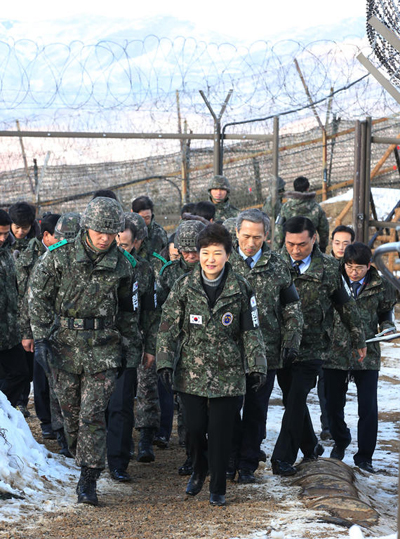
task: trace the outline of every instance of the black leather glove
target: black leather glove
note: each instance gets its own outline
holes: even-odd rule
[[[283,366],[285,367],[289,367],[298,356],[298,352],[296,349],[290,348],[283,348],[282,352]]]
[[[248,375],[251,384],[251,389],[256,392],[263,386],[264,386],[267,380],[267,375],[263,373],[255,372],[253,372]]]
[[[172,393],[172,382],[173,370],[170,368],[165,367],[165,368],[160,369],[158,372],[158,376],[161,382],[168,393]]]
[[[50,343],[47,339],[34,340],[34,360],[43,368],[46,373],[50,373],[50,365],[53,361],[54,358]]]

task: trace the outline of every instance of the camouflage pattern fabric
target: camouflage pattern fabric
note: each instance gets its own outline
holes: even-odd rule
[[[83,372],[91,374],[119,367],[123,351],[128,361],[137,355],[133,349],[138,342],[132,328],[137,327],[138,310],[133,304],[133,269],[131,264],[114,242],[106,253],[89,256],[85,232],[81,231],[73,242],[66,242],[59,247],[45,253],[37,263],[31,276],[28,289],[29,299],[29,311],[34,339],[50,339],[55,355],[55,367],[77,375]],[[60,323],[54,324],[56,317],[84,319],[105,319],[105,329],[91,330],[79,330],[63,327]]]
[[[282,203],[283,193],[282,194],[278,193],[276,199],[275,204],[273,207],[272,200],[272,196],[268,196],[266,199],[262,208],[262,211],[267,214],[271,221],[275,222],[276,219],[280,212],[282,207]]]
[[[260,326],[265,345],[268,365],[268,369],[275,369],[282,368],[281,349],[285,347],[299,350],[302,332],[303,320],[300,301],[292,301],[286,304],[282,300],[284,293],[292,284],[292,277],[286,262],[277,254],[271,251],[265,243],[262,248],[262,255],[253,268],[250,269],[238,251],[238,244],[236,244],[229,260],[234,271],[244,277],[249,283],[256,296]]]
[[[371,266],[369,272],[369,281],[361,289],[355,301],[361,317],[366,339],[373,338],[377,332],[388,328],[396,330],[394,323],[389,320],[385,320],[379,323],[381,316],[390,311],[396,303],[396,292],[391,284],[379,274],[377,270]],[[367,343],[367,355],[361,364],[358,360],[358,354],[352,346],[349,332],[342,322],[339,316],[335,312],[332,342],[332,348],[324,364],[324,368],[344,370],[380,370],[380,363],[381,355],[379,342]]]
[[[105,414],[109,400],[115,386],[117,369],[110,369],[92,374],[87,373],[77,374],[58,369],[54,369],[55,384],[54,388],[61,407],[64,423],[64,428],[70,453],[75,457],[76,465],[101,469],[105,469],[106,441],[106,423]]]
[[[62,215],[57,222],[55,228],[54,233],[54,237],[61,239],[74,239],[79,232],[80,228],[81,215],[76,212],[69,212]]]
[[[168,243],[168,238],[167,234],[163,228],[159,224],[154,221],[154,217],[153,216],[151,222],[148,228],[148,235],[143,241],[138,251],[137,250],[137,255],[150,261],[151,261],[152,253],[155,252],[159,254],[162,250]]]
[[[287,192],[286,195],[288,199],[282,206],[275,226],[274,245],[274,249],[277,250],[283,246],[284,240],[283,225],[285,221],[295,216],[303,216],[309,218],[313,223],[319,235],[319,245],[324,252],[329,242],[329,224],[325,212],[318,203],[314,200],[316,195],[315,192]]]
[[[231,235],[233,243],[235,243],[237,239],[236,232],[236,227],[237,219],[236,217],[232,217],[223,221],[223,226],[228,230]]]
[[[233,217],[237,217],[240,212],[240,210],[233,206],[229,202],[229,197],[225,198],[224,202],[215,204],[212,200],[210,195],[210,200],[214,205],[216,210],[214,218],[214,222],[219,221],[225,221],[225,220]]]
[[[194,252],[198,249],[196,248],[197,242],[197,238],[200,232],[205,228],[205,224],[199,221],[195,220],[187,220],[182,222],[178,227],[175,237],[174,245],[179,251],[190,252]]]
[[[300,346],[299,355],[296,361],[307,361],[317,359],[326,359],[331,345],[334,309],[337,310],[344,325],[349,329],[352,343],[354,348],[359,349],[365,347],[365,336],[362,327],[361,319],[354,300],[348,292],[349,301],[341,305],[336,301],[337,293],[343,289],[343,282],[338,262],[332,257],[322,254],[316,244],[312,253],[311,264],[307,271],[299,276],[291,264],[289,254],[284,246],[280,253],[289,266],[295,286],[300,297],[304,322],[302,340]]]
[[[156,362],[149,368],[145,369],[141,363],[137,369],[137,386],[135,418],[135,429],[146,428],[153,428],[158,430],[160,425],[160,416],[161,412],[158,393],[158,378],[156,370]]]
[[[253,292],[245,279],[232,271],[228,262],[224,270],[228,272],[224,287],[213,308],[210,308],[202,283],[200,264],[191,273],[182,277],[176,282],[163,306],[161,322],[157,342],[157,370],[165,367],[174,369],[174,389],[178,391],[210,398],[243,395],[246,389],[245,372],[267,372],[265,349],[258,323],[256,304]],[[250,325],[244,322],[250,318]]]
[[[26,250],[30,241],[33,238],[27,237],[20,239],[15,238],[15,240],[10,246],[11,252],[16,253],[14,258],[18,258],[22,252]]]
[[[30,323],[28,304],[28,296],[27,292],[28,286],[28,281],[31,273],[38,259],[46,252],[46,248],[40,239],[34,238],[29,243],[27,249],[21,253],[17,260],[15,265],[16,267],[18,287],[19,301],[19,312],[20,326],[22,335],[22,339],[33,339]]]
[[[50,372],[46,374],[49,386],[49,398],[51,421],[52,430],[56,431],[62,429],[64,426],[64,422],[61,409],[55,390],[55,373],[53,369],[50,369]]]
[[[185,261],[182,256],[177,260],[171,261],[162,266],[157,276],[157,299],[160,306],[163,305],[170,291],[177,280],[183,275],[192,271],[194,266],[189,266]]]
[[[9,248],[3,245],[0,249],[0,341],[0,351],[9,350],[21,342],[18,315],[18,299],[17,280],[14,260]]]

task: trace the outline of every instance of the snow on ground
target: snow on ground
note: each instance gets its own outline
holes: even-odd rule
[[[261,476],[263,481],[253,485],[237,485],[247,490],[250,497],[252,488],[263,489],[266,498],[278,502],[281,508],[271,520],[268,534],[262,530],[248,538],[299,539],[310,536],[310,529],[314,538],[343,538],[360,539],[364,536],[395,539],[398,488],[398,452],[391,449],[398,446],[399,430],[400,341],[382,344],[383,359],[379,385],[379,404],[381,419],[379,426],[378,443],[373,462],[377,473],[372,476],[356,469],[357,487],[363,499],[368,501],[381,515],[379,523],[373,530],[362,530],[357,527],[347,529],[318,519],[318,513],[306,508],[298,496],[299,489],[290,485],[290,481],[271,474],[269,460],[279,431],[283,408],[280,403],[281,393],[277,383],[271,396],[272,402],[268,414],[268,435],[263,447],[267,454],[268,459]],[[71,460],[51,453],[42,445],[35,441],[21,413],[11,408],[5,396],[0,391],[0,494],[7,493],[24,497],[5,500],[0,504],[0,521],[17,521],[20,514],[31,514],[37,518],[39,513],[61,509],[68,512],[76,502],[75,486],[80,472]],[[353,467],[352,455],[356,452],[356,437],[357,413],[355,385],[350,382],[346,410],[346,420],[352,432],[353,441],[346,451],[344,462]],[[310,393],[309,406],[316,432],[320,431],[319,417],[320,413],[316,389]],[[333,442],[323,442],[326,449],[324,456],[328,458]],[[105,476],[100,479],[100,484],[109,481]]]
[[[384,188],[372,188],[372,193],[377,212],[378,220],[384,220],[400,199],[400,189]],[[353,189],[349,189],[347,192],[329,199],[322,204],[328,204],[343,201],[350,201],[353,197]]]

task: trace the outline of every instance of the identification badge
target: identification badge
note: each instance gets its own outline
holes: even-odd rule
[[[136,281],[133,285],[133,291],[134,293],[137,289],[138,291],[138,281]]]
[[[195,324],[202,325],[202,316],[200,315],[195,315],[191,314],[190,317],[190,322],[191,324]]]
[[[256,300],[255,296],[252,296],[250,302],[251,307],[255,307],[256,305]]]
[[[222,324],[225,326],[229,326],[232,322],[233,321],[233,317],[232,313],[228,312],[222,316]]]

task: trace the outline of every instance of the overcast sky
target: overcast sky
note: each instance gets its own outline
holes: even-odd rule
[[[286,38],[290,38],[290,29],[303,29],[346,21],[350,18],[365,17],[366,11],[366,0],[338,0],[328,3],[315,0],[289,0],[273,2],[254,0],[247,0],[239,5],[232,2],[209,0],[203,0],[199,2],[191,2],[187,0],[172,0],[168,2],[164,0],[137,1],[115,0],[110,1],[70,0],[59,2],[52,0],[22,0],[14,2],[3,2],[0,17],[0,21],[10,20],[37,25],[40,30],[43,22],[57,20],[61,25],[63,19],[79,15],[106,16],[111,26],[114,19],[132,20],[132,29],[146,22],[146,19],[154,17],[174,17],[179,20],[188,22],[193,36],[216,32],[243,41],[268,40],[270,36],[287,32]]]

